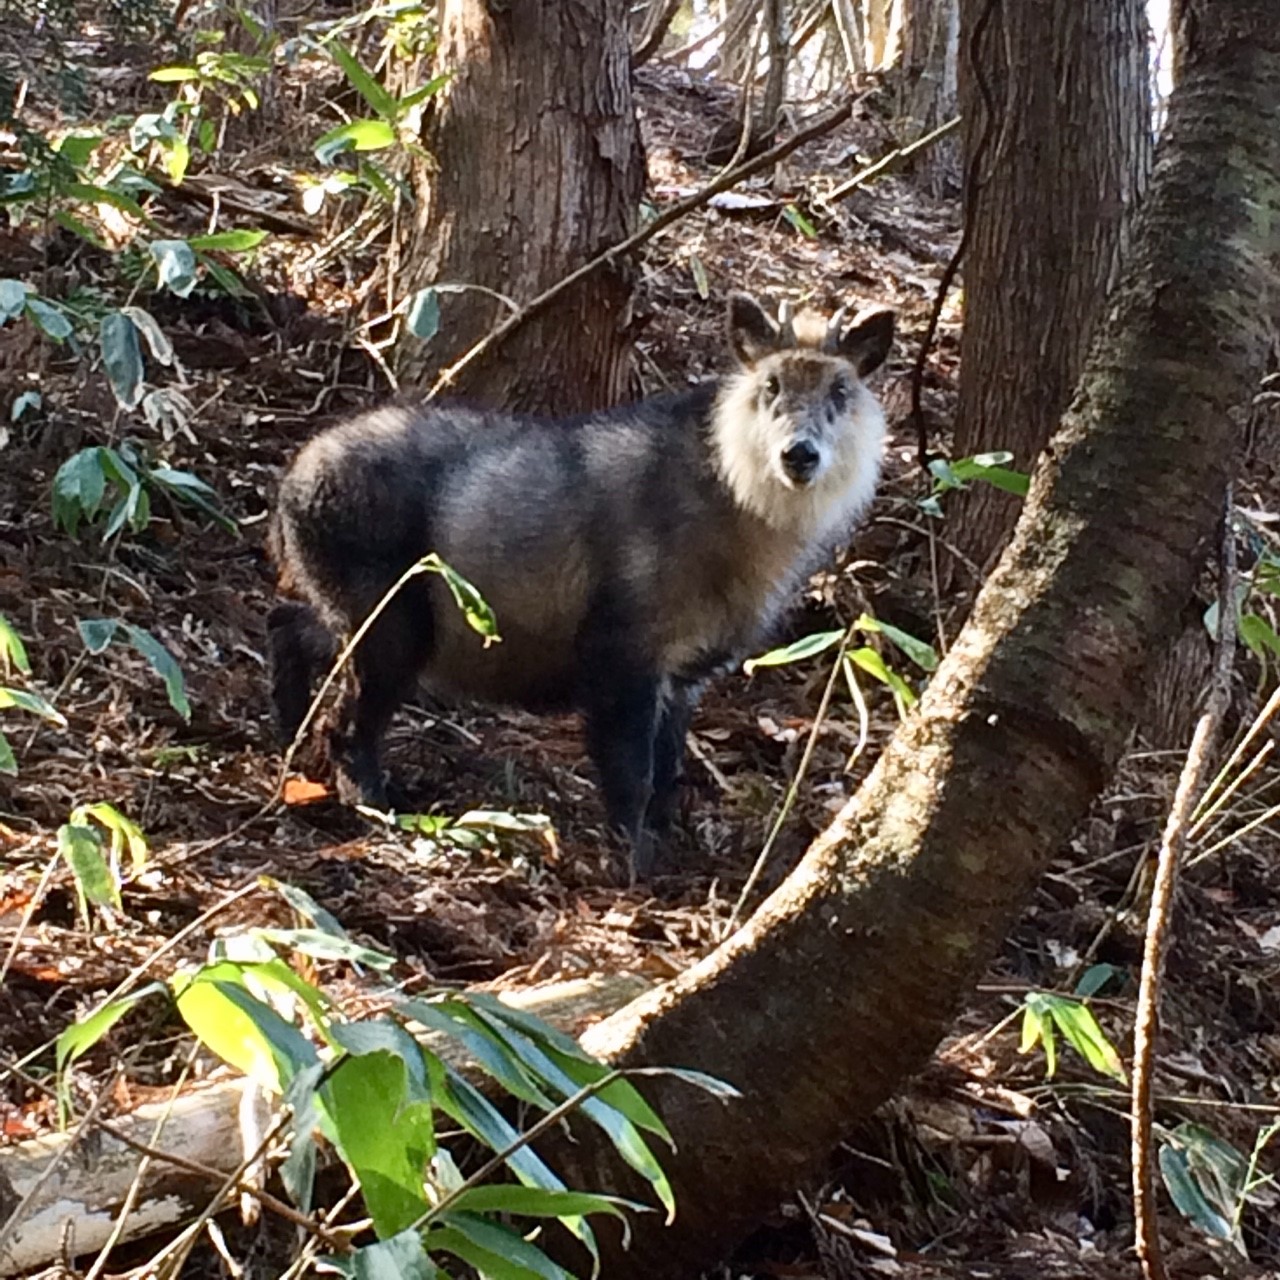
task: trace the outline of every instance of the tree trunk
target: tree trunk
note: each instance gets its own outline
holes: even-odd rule
[[[523,303],[633,231],[644,181],[643,158],[631,95],[627,11],[623,0],[522,0],[513,4],[482,0],[442,0],[438,66],[455,73],[423,130],[430,159],[417,172],[419,217],[411,235],[401,293],[436,283],[480,285]],[[452,391],[476,402],[548,415],[606,407],[626,397],[631,381],[630,315],[631,269],[599,270],[465,371]],[[442,295],[440,333],[427,344],[407,335],[398,356],[403,381],[421,386],[470,347],[508,313],[492,295],[470,290]]]
[[[902,123],[901,145],[909,145],[953,118],[958,110],[959,15],[958,0],[908,0],[902,14],[902,49],[897,111]],[[960,173],[959,148],[950,136],[934,144],[913,163],[912,171],[932,195],[941,197],[958,182]]]
[[[960,86],[969,241],[964,262],[965,317],[961,345],[961,382],[953,449],[958,458],[1001,448],[1013,451],[1016,467],[1029,469],[1045,445],[1075,386],[1096,320],[1113,281],[1130,219],[1146,182],[1151,144],[1145,0],[1027,0],[990,6],[987,0],[961,0],[962,47]],[[999,555],[1018,515],[1018,500],[987,485],[974,485],[950,510],[956,544],[985,570]],[[980,152],[981,174],[973,173],[973,157]],[[985,18],[975,51],[972,35]]]
[[[613,1280],[685,1277],[719,1256],[793,1188],[932,1051],[1046,865],[1104,785],[1131,731],[1149,653],[1174,627],[1216,523],[1252,396],[1266,365],[1272,297],[1267,258],[1280,244],[1280,37],[1270,0],[1201,0],[1196,43],[1188,53],[1134,247],[1068,414],[1039,463],[1016,536],[978,598],[970,621],[861,790],[747,926],[690,972],[588,1032],[583,1043],[623,1066],[671,1064],[706,1071],[743,1091],[741,1100],[718,1102],[675,1080],[643,1080],[643,1088],[670,1126],[679,1150],[662,1156],[677,1193],[678,1217],[669,1228],[651,1215],[637,1221],[629,1253],[610,1242],[602,1271]],[[630,1188],[605,1145],[584,1129],[550,1153],[573,1186]]]

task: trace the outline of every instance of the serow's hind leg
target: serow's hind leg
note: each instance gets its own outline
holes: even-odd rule
[[[606,664],[587,689],[585,703],[586,733],[589,752],[598,770],[609,824],[630,844],[632,878],[646,878],[652,871],[654,852],[652,833],[647,829],[645,818],[653,791],[655,738],[659,705],[659,682],[653,675]]]
[[[394,713],[412,691],[426,657],[430,640],[430,608],[419,583],[410,582],[403,587],[398,598],[390,603],[366,633],[352,657],[348,688],[330,738],[339,795],[346,803],[358,803],[382,810],[388,808],[388,794],[380,759],[380,741]]]
[[[652,794],[647,808],[646,824],[659,839],[668,832],[674,819],[678,797],[678,787],[683,771],[686,749],[686,742],[695,703],[695,692],[686,685],[675,685],[663,703],[655,737]]]

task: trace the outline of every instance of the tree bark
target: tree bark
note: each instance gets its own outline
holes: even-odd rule
[[[614,1280],[686,1277],[727,1249],[798,1183],[932,1051],[1049,860],[1105,784],[1131,732],[1149,653],[1174,626],[1215,527],[1252,395],[1265,368],[1273,295],[1267,257],[1280,249],[1280,131],[1270,127],[1280,111],[1280,36],[1269,0],[1201,0],[1197,43],[1187,54],[1135,245],[1070,409],[1039,463],[1016,536],[979,596],[970,621],[862,789],[748,925],[690,972],[588,1032],[583,1043],[623,1066],[672,1064],[706,1071],[740,1088],[742,1099],[720,1103],[674,1080],[643,1080],[643,1088],[670,1126],[679,1149],[662,1157],[677,1193],[678,1217],[669,1229],[652,1215],[637,1221],[630,1251],[609,1242],[602,1272]],[[572,1185],[632,1189],[605,1145],[585,1129],[550,1153]]]
[[[1028,470],[1044,446],[1074,388],[1148,173],[1151,141],[1145,0],[961,0],[960,108],[963,118],[968,245],[963,265],[965,298],[960,388],[953,449],[958,458],[997,449],[1012,450],[1016,467]],[[1018,516],[1018,500],[987,485],[975,485],[951,508],[952,535],[960,549],[985,569],[1000,553]],[[981,151],[981,174],[973,173],[972,158]]]
[[[902,12],[901,61],[897,110],[902,123],[901,145],[909,145],[955,117],[958,105],[959,20],[958,0],[909,0]],[[960,169],[958,147],[950,137],[935,144],[911,167],[918,179],[935,196],[941,197],[958,180]]]
[[[410,236],[401,293],[439,283],[481,285],[522,303],[633,231],[644,183],[643,157],[631,95],[629,33],[624,0],[521,0],[515,4],[482,0],[442,0],[438,67],[454,73],[423,130],[430,158],[416,172],[419,216]],[[600,270],[467,369],[454,391],[475,402],[548,415],[603,408],[627,397],[632,377],[630,331],[631,269]],[[440,333],[427,344],[407,335],[398,356],[402,382],[423,386],[506,316],[504,305],[481,291],[443,294]]]

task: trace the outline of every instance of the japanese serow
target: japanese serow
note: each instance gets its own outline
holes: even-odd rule
[[[610,823],[630,844],[634,874],[650,874],[655,840],[671,822],[691,711],[706,679],[756,647],[787,597],[867,508],[876,486],[885,437],[884,414],[861,380],[884,361],[893,339],[894,313],[882,310],[854,323],[781,309],[777,323],[748,295],[728,300],[728,338],[740,369],[690,390],[564,421],[546,421],[456,407],[390,408],[368,413],[318,435],[303,448],[283,478],[271,537],[285,601],[268,618],[273,698],[279,731],[288,741],[302,722],[316,670],[363,621],[407,568],[432,551],[474,584],[495,612],[502,643],[485,648],[436,574],[411,577],[381,613],[353,653],[349,689],[329,739],[342,797],[387,807],[378,743],[396,707],[421,683],[431,695],[548,712],[581,711]]]

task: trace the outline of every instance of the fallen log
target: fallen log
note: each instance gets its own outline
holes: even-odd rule
[[[45,1135],[0,1150],[0,1275],[15,1276],[58,1259],[96,1253],[108,1240],[136,1179],[134,1202],[118,1238],[119,1243],[178,1228],[199,1214],[216,1188],[213,1177],[225,1177],[244,1159],[240,1113],[247,1081],[224,1079],[193,1090],[174,1101],[142,1105],[127,1115],[85,1125],[83,1131]],[[624,974],[552,983],[530,989],[500,992],[500,998],[564,1031],[577,1032],[594,1019],[614,1012],[656,984],[638,975]],[[420,1040],[450,1064],[466,1070],[469,1065],[454,1041],[435,1033],[419,1032]],[[134,1143],[164,1154],[149,1160],[139,1176],[144,1157]]]

